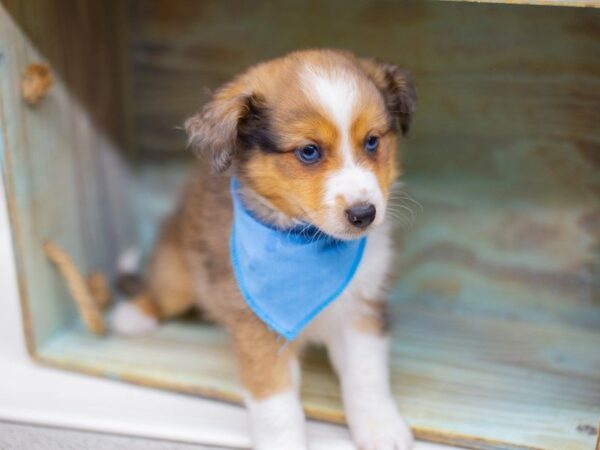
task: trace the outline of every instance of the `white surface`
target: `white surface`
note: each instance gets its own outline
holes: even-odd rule
[[[17,287],[3,186],[0,182],[0,375],[0,419],[115,433],[242,448],[249,448],[250,442],[245,411],[239,407],[192,397],[41,367],[32,363],[27,354],[22,329]],[[313,422],[308,425],[309,437],[313,450],[336,450],[353,449],[347,430],[342,427]],[[440,450],[448,447],[418,443],[415,450]]]
[[[5,450],[131,450],[229,450],[232,448],[208,446],[155,439],[149,439],[111,434],[67,429],[0,421],[0,449]]]

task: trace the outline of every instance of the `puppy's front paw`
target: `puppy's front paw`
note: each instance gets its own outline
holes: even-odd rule
[[[249,411],[254,443],[253,450],[307,450],[304,417],[302,406],[298,394],[292,389],[260,400],[255,400],[248,394],[245,400]]]
[[[393,405],[384,405],[377,409],[367,408],[358,413],[354,412],[353,417],[349,419],[351,431],[356,444],[359,450],[411,450],[413,447],[413,438],[412,433],[409,427]]]

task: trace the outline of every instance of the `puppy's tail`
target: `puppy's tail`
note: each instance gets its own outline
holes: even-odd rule
[[[141,273],[141,252],[136,248],[130,248],[120,255],[117,266],[119,274],[116,280],[115,286],[118,293],[119,301],[109,315],[109,325],[111,330],[118,334],[126,336],[134,336],[148,333],[156,329],[159,323],[159,314],[146,289]]]

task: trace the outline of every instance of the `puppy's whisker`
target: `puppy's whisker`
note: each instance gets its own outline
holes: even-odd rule
[[[403,184],[396,181],[392,187],[389,194],[389,199],[402,199],[407,200],[413,203],[418,206],[422,213],[424,209],[423,205],[408,193],[404,188]]]
[[[398,203],[399,204],[391,205],[400,208],[403,210],[407,211],[412,219],[414,219],[415,215],[414,211],[404,204]]]
[[[412,197],[407,194],[406,196],[397,197],[398,199],[407,200],[419,207],[422,213],[424,210],[424,208],[422,204]]]
[[[392,218],[399,222],[402,226],[406,227],[410,227],[414,224],[414,220],[415,216],[413,211],[408,207],[404,205],[399,204],[395,205],[388,204],[388,208],[387,211]],[[408,217],[403,214],[402,215],[402,211],[408,211],[409,215]],[[396,207],[401,208],[401,209],[394,208]]]

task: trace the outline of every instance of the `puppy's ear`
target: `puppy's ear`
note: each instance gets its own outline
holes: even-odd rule
[[[359,59],[359,63],[363,69],[381,91],[389,111],[398,118],[402,132],[405,136],[408,133],[412,117],[416,109],[417,101],[417,95],[415,86],[412,77],[409,72],[393,64],[380,62],[373,59]]]
[[[238,145],[238,124],[249,112],[248,102],[251,97],[251,93],[245,91],[240,81],[235,80],[221,88],[216,92],[210,102],[205,105],[200,111],[185,122],[185,128],[188,135],[188,145],[197,156],[206,153],[211,157],[213,170],[218,173],[223,173],[231,164]]]

